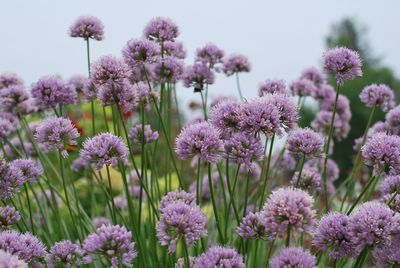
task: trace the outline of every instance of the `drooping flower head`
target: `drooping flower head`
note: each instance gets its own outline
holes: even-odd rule
[[[233,54],[224,59],[223,64],[223,72],[228,76],[230,76],[237,73],[244,72],[250,72],[251,68],[251,65],[247,57],[243,55],[239,54]]]
[[[238,235],[242,237],[247,239],[260,238],[264,237],[266,234],[265,228],[264,224],[262,224],[259,212],[253,213],[254,212],[249,212],[242,220],[240,224],[237,228],[237,231]]]
[[[75,244],[68,240],[64,240],[54,244],[51,248],[49,253],[46,257],[47,264],[49,268],[53,268],[61,266],[68,268],[76,266],[83,264],[83,251],[79,245]]]
[[[21,171],[25,182],[27,181],[31,183],[35,183],[37,180],[37,178],[43,174],[43,169],[41,165],[37,161],[30,159],[24,159],[20,158],[22,159],[17,159],[11,162],[11,166]]]
[[[188,88],[192,87],[194,88],[194,92],[200,92],[204,89],[205,85],[209,85],[214,83],[214,81],[215,77],[213,72],[206,65],[202,63],[197,63],[195,64],[187,67],[185,72],[183,76],[183,82],[184,86]]]
[[[10,86],[23,86],[24,84],[23,80],[14,73],[1,73],[0,76],[0,91],[5,88],[9,87]]]
[[[320,133],[316,132],[311,129],[307,128],[303,129],[299,128],[294,130],[290,133],[287,141],[288,145],[287,150],[293,154],[296,154],[307,157],[315,156],[319,156],[322,154],[324,145],[324,138]]]
[[[84,40],[93,39],[99,41],[103,40],[104,36],[104,27],[102,23],[98,18],[91,16],[81,16],[72,24],[69,30],[69,35],[72,37],[78,37],[86,39]]]
[[[286,92],[286,85],[284,80],[276,79],[272,79],[274,80],[268,80],[263,83],[260,84],[258,90],[258,95],[261,97],[267,94],[276,94],[274,93],[281,94],[285,94]]]
[[[102,225],[101,227],[97,228],[95,233],[89,234],[87,238],[83,242],[83,250],[88,254],[96,254],[101,255],[108,259],[111,263],[111,268],[116,268],[120,265],[131,266],[133,261],[136,257],[137,253],[134,248],[135,244],[130,240],[132,240],[132,236],[131,232],[124,227],[117,225]]]
[[[300,179],[299,176],[299,172],[295,172],[295,173],[290,182],[292,186],[308,191],[310,193],[316,192],[320,192],[321,190],[321,175],[319,171],[319,170],[314,167],[306,166],[305,165],[302,171]]]
[[[273,239],[278,235],[286,235],[289,224],[297,232],[310,232],[315,221],[315,217],[316,213],[313,207],[314,200],[308,193],[302,190],[290,187],[285,188],[280,188],[277,190],[272,192],[265,204],[263,208],[260,212],[260,216],[266,228],[266,230],[270,236],[269,239]]]
[[[159,136],[158,132],[152,130],[150,125],[146,125],[142,126],[142,124],[136,124],[136,125],[132,127],[129,134],[129,138],[135,143],[141,143],[143,142],[147,144],[153,142],[157,140]]]
[[[345,47],[337,47],[327,51],[324,55],[324,72],[328,74],[334,74],[338,85],[343,85],[346,80],[352,80],[358,76],[362,76],[362,69],[361,71],[362,63],[359,54],[355,51],[349,49]]]
[[[206,268],[223,267],[227,267],[244,268],[245,266],[242,255],[238,254],[233,248],[218,246],[211,246],[206,252],[197,257],[193,268]]]
[[[209,43],[204,46],[196,50],[195,62],[196,61],[203,63],[211,68],[214,68],[215,65],[221,63],[224,56],[224,51],[216,46],[216,45],[212,43]]]
[[[304,78],[294,81],[290,86],[290,90],[292,94],[292,95],[301,97],[312,96],[316,93],[315,92],[317,89],[314,83],[310,80]]]
[[[80,135],[77,129],[69,119],[65,118],[57,117],[53,117],[55,118],[50,118],[43,122],[37,127],[36,131],[35,136],[38,141],[47,151],[53,151],[60,150],[64,158],[68,156],[67,150],[69,146],[74,146],[78,144],[76,140]]]
[[[167,246],[170,253],[175,252],[177,244],[181,238],[184,239],[186,245],[190,246],[194,245],[196,241],[207,235],[206,226],[206,218],[197,205],[189,205],[181,201],[177,201],[169,204],[163,209],[159,221],[156,226],[157,236],[162,246]]]
[[[179,29],[177,25],[169,18],[161,17],[156,17],[149,21],[147,25],[145,27],[143,31],[144,37],[148,38],[147,39],[162,43],[166,41],[173,41],[178,37],[179,33]]]
[[[155,43],[148,40],[142,39],[133,39],[128,41],[122,52],[123,58],[125,62],[129,67],[134,68],[138,67],[141,68],[146,64],[150,64],[155,63],[160,55],[160,46]]]
[[[83,147],[80,152],[82,159],[88,163],[95,165],[97,170],[100,170],[104,165],[111,166],[116,166],[119,160],[120,161],[126,164],[127,160],[127,155],[128,149],[127,147],[120,137],[115,136],[110,133],[102,133],[88,139],[83,143]]]
[[[354,245],[352,241],[351,232],[351,226],[350,217],[336,212],[333,212],[322,217],[318,224],[313,237],[313,243],[317,249],[323,252],[329,252],[330,258],[334,259],[338,259],[344,257],[351,257],[354,253]]]
[[[376,173],[379,174],[382,172],[386,172],[390,174],[398,174],[400,171],[400,137],[379,132],[370,137],[362,148],[362,155],[364,159],[365,164],[373,167]]]
[[[388,87],[387,85],[381,84],[373,84],[368,86],[363,89],[359,96],[361,101],[362,102],[368,107],[373,107],[376,105],[380,107],[382,111],[387,111],[395,106],[395,96],[393,90]]]
[[[207,163],[216,163],[220,159],[223,146],[222,141],[220,137],[220,131],[214,126],[207,122],[198,123],[192,124],[184,128],[177,138],[175,145],[175,150],[179,157],[184,160],[196,156],[200,156],[201,160]]]
[[[0,267],[9,268],[28,268],[28,264],[24,261],[19,259],[18,256],[15,256],[9,253],[4,250],[0,250]]]
[[[129,72],[127,66],[120,60],[113,56],[109,55],[108,56],[104,56],[99,59],[94,63],[92,68],[91,79],[94,84],[98,86],[106,84],[112,85],[113,84],[118,84],[124,82],[124,80],[128,78]]]
[[[307,79],[313,82],[316,87],[318,88],[322,86],[325,82],[325,75],[318,70],[318,69],[314,67],[311,67],[304,69],[301,74],[300,79]]]
[[[183,77],[184,71],[184,65],[183,61],[174,57],[171,56],[167,56],[158,62],[154,65],[154,75],[156,80],[162,83],[176,83]]]
[[[15,224],[20,221],[21,217],[20,213],[12,207],[8,206],[4,206],[6,207],[0,207],[0,230],[3,231],[9,228],[10,226]]]
[[[300,248],[292,247],[288,247],[290,248],[285,248],[280,251],[279,255],[275,257],[270,260],[270,268],[285,268],[289,267],[298,268],[316,268],[316,262],[315,257],[310,254],[309,252],[304,250]]]
[[[222,100],[212,108],[210,118],[210,123],[212,124],[220,130],[224,138],[230,135],[239,129],[239,123],[240,117],[239,119],[241,105],[238,101],[234,100]]]

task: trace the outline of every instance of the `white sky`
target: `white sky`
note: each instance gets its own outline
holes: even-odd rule
[[[375,53],[385,58],[385,63],[393,67],[400,74],[399,1],[353,1],[347,0],[325,1],[317,0],[291,1],[287,0],[271,1],[202,0],[198,1],[171,0],[123,1],[84,0],[54,1],[32,1],[2,0],[1,5],[0,28],[0,72],[13,71],[20,75],[28,86],[42,75],[59,74],[65,78],[75,74],[86,74],[85,43],[79,39],[68,37],[67,31],[71,23],[80,15],[93,15],[100,18],[104,22],[106,39],[101,42],[91,42],[92,60],[107,53],[119,56],[122,48],[129,39],[141,36],[143,26],[154,16],[166,16],[171,18],[180,26],[181,34],[179,40],[183,41],[188,51],[187,63],[191,63],[195,49],[209,42],[213,42],[228,52],[239,52],[248,56],[253,66],[252,73],[240,76],[245,97],[255,96],[258,83],[268,78],[282,78],[290,81],[296,78],[304,67],[319,65],[324,48],[324,39],[331,25],[346,16],[355,17],[369,28],[368,38]],[[236,94],[235,80],[219,76],[215,85],[210,88],[210,95],[227,94]],[[179,88],[178,95],[186,101],[193,96],[191,89]]]

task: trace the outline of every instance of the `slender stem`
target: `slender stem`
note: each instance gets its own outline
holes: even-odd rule
[[[267,162],[266,173],[263,183],[261,196],[259,206],[261,208],[263,204],[266,190],[267,187],[269,174],[271,161],[272,156],[273,148],[275,137],[275,135],[272,136],[270,147],[269,150],[268,158]]]
[[[25,182],[24,186],[25,196],[26,196],[29,212],[30,221],[31,225],[32,234],[35,235],[35,228],[33,220],[33,216],[32,211],[30,199],[28,192],[28,190]]]
[[[297,179],[295,186],[295,187],[299,187],[298,186],[301,180],[301,177],[305,161],[305,155],[303,155],[300,161],[301,161],[300,166],[300,167]]]
[[[235,74],[236,78],[236,82],[239,95],[241,100],[243,100],[243,96],[241,90],[239,78],[239,75],[237,71]]]
[[[273,250],[274,244],[276,239],[274,239],[271,243],[268,251],[266,263],[266,267],[268,268],[269,266],[269,261]]]
[[[287,228],[287,234],[285,244],[286,247],[289,247],[290,246],[291,230],[291,225],[289,224]]]
[[[205,120],[207,120],[207,108],[206,104],[207,105],[205,101],[204,94],[203,96],[203,91],[200,91],[201,98],[203,110]]]
[[[184,238],[182,238],[182,244],[184,255],[184,263],[185,263],[184,267],[186,267],[190,268],[190,262],[187,246]]]
[[[197,172],[196,189],[196,195],[197,205],[200,205],[201,193],[200,186],[201,182],[199,181],[201,181],[200,174],[201,163],[201,159],[199,156],[197,164]]]
[[[116,224],[116,208],[113,196],[113,191],[111,179],[109,168],[108,164],[107,166],[106,164],[107,177],[108,183],[108,187],[109,195],[111,200],[110,200],[112,208],[111,216],[114,224]]]
[[[224,243],[224,241],[223,234],[221,229],[220,224],[217,207],[214,192],[214,188],[212,176],[211,171],[211,165],[212,164],[208,163],[208,176],[210,192],[212,203],[214,215],[216,222],[218,232],[220,241],[223,243]]]
[[[367,185],[364,188],[357,198],[356,200],[352,205],[346,214],[348,215],[352,214],[351,213],[354,209],[365,194],[376,179],[380,177],[378,175],[374,175],[369,181]]]

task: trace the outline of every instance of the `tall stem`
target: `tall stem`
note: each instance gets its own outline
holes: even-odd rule
[[[295,187],[299,187],[298,186],[301,180],[301,177],[305,161],[305,155],[303,155],[300,161],[301,161],[300,166],[300,167],[296,183],[295,182]]]
[[[243,96],[241,90],[239,78],[239,76],[238,72],[235,73],[236,79],[237,87],[239,95],[241,100],[243,100]]]
[[[264,201],[265,193],[267,187],[269,174],[271,161],[272,156],[273,148],[275,137],[275,135],[273,135],[271,141],[268,157],[266,170],[266,174],[263,182],[262,191],[259,205],[260,209],[262,206]]]
[[[216,222],[218,232],[219,236],[221,242],[224,243],[224,241],[223,234],[221,229],[220,224],[217,207],[214,192],[214,188],[212,176],[211,171],[211,165],[212,164],[208,163],[208,176],[210,192],[212,202],[213,210]]]
[[[364,188],[363,190],[359,195],[356,200],[352,205],[346,214],[349,215],[350,215],[352,211],[353,211],[356,206],[360,201],[365,194],[376,179],[380,177],[377,174],[370,179],[368,183]]]

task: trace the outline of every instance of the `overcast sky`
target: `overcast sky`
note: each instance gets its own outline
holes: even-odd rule
[[[107,53],[119,56],[122,48],[129,39],[141,36],[143,27],[154,16],[166,16],[171,18],[180,26],[181,34],[178,40],[183,41],[188,51],[187,63],[191,63],[195,49],[209,42],[214,42],[228,53],[239,52],[248,56],[252,64],[253,72],[240,76],[245,97],[255,96],[258,83],[268,78],[282,78],[290,81],[296,78],[304,67],[319,66],[324,48],[324,38],[327,34],[331,25],[346,16],[354,17],[367,26],[369,30],[368,35],[372,49],[377,54],[384,57],[384,62],[394,68],[400,75],[400,37],[399,33],[400,19],[399,13],[400,1],[383,1],[347,0],[325,1],[318,0],[306,1],[254,1],[216,0],[186,1],[182,0],[110,1],[94,0],[36,1],[10,1],[2,0],[1,5],[0,28],[0,72],[9,71],[15,72],[23,78],[28,86],[41,76],[49,74],[60,74],[64,79],[76,74],[86,74],[85,44],[82,40],[68,37],[67,30],[71,23],[80,15],[93,15],[101,19],[105,26],[105,40],[100,42],[92,42],[92,60]],[[235,80],[219,76],[215,85],[210,88],[210,95],[227,94],[236,94]],[[190,89],[180,88],[178,92],[181,99],[187,100],[193,96]]]

